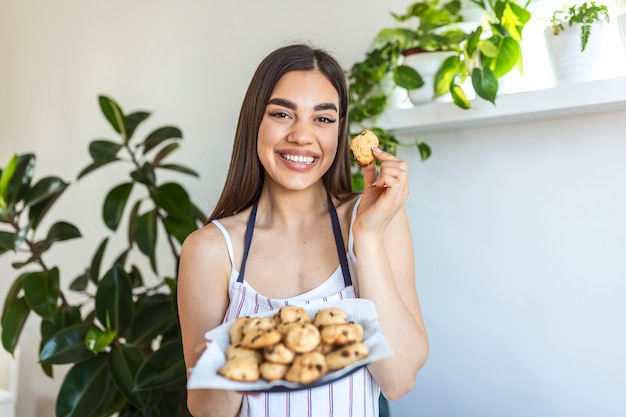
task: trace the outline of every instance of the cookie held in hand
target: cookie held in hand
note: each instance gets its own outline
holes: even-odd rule
[[[373,152],[372,147],[379,147],[380,145],[379,140],[375,133],[367,129],[364,130],[358,135],[353,138],[350,144],[350,148],[357,163],[361,166],[366,166],[375,161],[375,158]]]

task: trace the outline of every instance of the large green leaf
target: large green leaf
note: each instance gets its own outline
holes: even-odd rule
[[[164,344],[155,352],[146,359],[138,371],[136,378],[136,386],[137,390],[156,389],[166,387],[177,383],[186,378],[186,369],[183,358],[181,339],[177,339]]]
[[[8,184],[8,189],[7,202],[10,210],[18,201],[22,200],[30,185],[34,172],[36,159],[34,154],[24,154],[18,156],[18,162],[14,173]]]
[[[167,300],[151,303],[138,312],[133,322],[130,334],[128,338],[133,344],[139,347],[149,346],[153,339],[162,334],[177,324],[176,318],[173,312],[171,301]]]
[[[8,307],[5,305],[6,310],[2,320],[2,344],[5,350],[10,353],[14,352],[16,346],[27,318],[30,312],[30,309],[24,298],[19,298],[11,303]]]
[[[135,222],[134,239],[137,243],[140,250],[147,256],[152,257],[154,256],[157,238],[157,213],[155,208],[139,216]]]
[[[135,390],[135,377],[144,360],[141,350],[135,346],[130,344],[119,344],[112,347],[108,360],[109,369],[113,382],[127,400],[141,410],[145,411],[150,401],[151,395],[151,391],[139,391]]]
[[[182,133],[179,128],[172,126],[165,126],[157,129],[150,133],[144,141],[144,148],[143,153],[146,154],[151,150],[163,142],[169,139],[182,139]]]
[[[501,42],[498,55],[493,66],[491,67],[495,76],[499,78],[507,73],[512,69],[513,69],[520,59],[522,53],[520,43],[511,37],[504,37]]]
[[[417,89],[421,88],[424,84],[422,77],[415,69],[409,66],[403,65],[399,65],[395,70],[393,75],[393,79],[396,85],[397,85],[408,90]]]
[[[166,217],[163,221],[166,231],[172,235],[176,238],[178,242],[182,244],[183,242],[189,234],[198,229],[198,227],[193,218],[189,218],[181,220],[175,219],[170,217]]]
[[[142,111],[138,111],[127,115],[126,118],[126,130],[128,141],[132,138],[137,127],[141,123],[145,120],[150,116],[149,112]]]
[[[46,243],[51,243],[68,240],[76,238],[81,237],[81,234],[77,227],[67,222],[59,221],[52,225],[45,240]]]
[[[24,280],[24,286],[25,298],[31,309],[43,318],[53,320],[56,315],[58,308],[58,301],[60,293],[59,284],[59,271],[57,267],[47,271],[38,271],[29,273]]]
[[[122,144],[102,139],[92,141],[89,145],[89,152],[94,162],[100,164],[111,162],[118,159],[117,154],[124,145]]]
[[[477,95],[495,105],[495,100],[498,88],[498,82],[493,72],[488,68],[474,68],[471,76],[472,84]]]
[[[133,298],[131,284],[130,280],[123,268],[116,264],[108,272],[99,283],[95,299],[96,313],[99,321],[108,328],[110,322],[110,329],[115,330],[121,335],[127,327],[131,324],[133,315]]]
[[[162,185],[155,189],[152,195],[154,200],[157,205],[168,213],[168,215],[176,219],[183,220],[193,218],[193,205],[190,200],[189,196],[185,189],[177,183],[171,182]]]
[[[108,395],[108,389],[111,382],[107,366],[107,358],[105,354],[94,357],[87,361],[74,365],[67,374],[58,393],[56,404],[56,417],[82,417],[91,416],[96,413],[100,406]]]
[[[33,187],[28,191],[25,197],[25,205],[30,207],[28,215],[30,224],[32,229],[36,229],[46,214],[66,188],[69,185],[56,177],[48,177],[42,179]]]
[[[88,323],[81,323],[61,329],[53,335],[44,345],[40,353],[40,361],[51,364],[65,364],[81,362],[93,358],[94,354],[88,350],[85,344],[85,338],[91,327]]]
[[[112,231],[116,231],[122,218],[128,199],[133,187],[133,182],[129,183],[123,183],[116,186],[108,192],[105,198],[102,211],[103,219],[106,226]]]
[[[106,96],[102,95],[98,97],[101,110],[105,117],[109,122],[116,132],[118,132],[125,141],[127,141],[126,122],[126,118],[121,108],[114,100]]]

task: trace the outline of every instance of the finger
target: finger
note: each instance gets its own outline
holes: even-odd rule
[[[362,171],[364,182],[364,184],[369,185],[373,184],[376,180],[377,179],[376,168],[376,164],[372,162],[366,166],[362,167]]]

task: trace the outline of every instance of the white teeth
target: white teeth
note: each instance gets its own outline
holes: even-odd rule
[[[291,155],[285,154],[281,154],[282,157],[287,160],[302,164],[311,164],[313,163],[315,159],[314,157],[306,156]]]

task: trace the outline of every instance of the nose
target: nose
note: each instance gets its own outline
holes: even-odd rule
[[[312,128],[309,124],[302,120],[298,120],[293,124],[291,129],[287,137],[287,140],[292,143],[302,145],[311,143],[313,140],[314,133]]]

